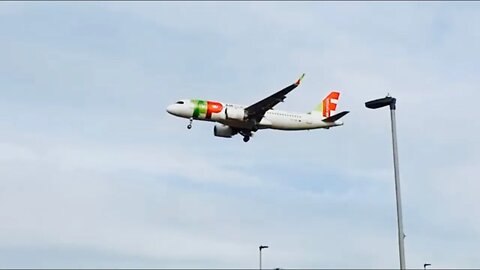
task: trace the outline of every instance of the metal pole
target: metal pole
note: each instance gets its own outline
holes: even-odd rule
[[[262,248],[261,247],[259,248],[260,256],[259,269],[261,270],[262,268]]]
[[[259,269],[260,267],[260,270],[262,269],[262,249],[270,247],[268,246],[260,245],[259,248],[260,261],[259,265],[260,263]]]
[[[406,269],[405,263],[404,242],[405,235],[403,229],[402,209],[401,202],[400,182],[399,175],[399,170],[398,153],[397,146],[396,129],[395,106],[395,101],[390,104],[391,119],[392,139],[393,148],[394,170],[395,181],[396,197],[397,214],[398,230],[399,252],[400,262],[400,269],[402,270]]]

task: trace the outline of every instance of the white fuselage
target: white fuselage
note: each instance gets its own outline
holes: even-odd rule
[[[166,110],[171,114],[184,118],[222,123],[229,126],[241,129],[248,129],[252,127],[251,121],[244,120],[242,114],[245,110],[245,106],[216,102],[193,100],[183,100],[169,106]],[[328,122],[324,122],[321,113],[316,112],[308,113],[301,113],[284,111],[272,109],[267,111],[262,119],[257,125],[259,129],[295,130],[305,130],[323,128],[328,128],[343,125],[342,121]],[[208,112],[211,108],[213,110]]]

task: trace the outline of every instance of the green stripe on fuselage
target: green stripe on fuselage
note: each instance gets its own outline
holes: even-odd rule
[[[192,100],[193,105],[194,103],[193,118],[200,118],[200,116],[201,114],[204,118],[207,112],[207,102],[202,100]]]

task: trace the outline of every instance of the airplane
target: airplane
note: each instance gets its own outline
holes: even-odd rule
[[[335,111],[340,94],[338,91],[331,91],[313,111],[306,113],[301,113],[282,111],[273,109],[274,106],[285,100],[287,94],[300,85],[300,84],[305,75],[303,75],[294,83],[264,99],[249,106],[238,105],[213,101],[209,101],[196,99],[184,99],[168,106],[166,111],[175,116],[189,119],[188,129],[191,129],[193,120],[216,122],[213,131],[215,136],[219,137],[230,138],[237,134],[243,135],[243,142],[248,142],[255,132],[262,129],[287,130],[307,130],[323,128],[328,129],[332,127],[344,125],[338,120],[350,112],[348,111],[343,111],[337,114],[330,114]]]

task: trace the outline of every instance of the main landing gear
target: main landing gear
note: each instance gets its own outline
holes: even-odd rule
[[[192,127],[193,118],[190,118],[189,120],[189,124],[187,125],[187,129],[191,129]]]
[[[245,142],[248,142],[253,134],[252,133],[252,132],[247,130],[244,130],[239,132],[243,137],[243,141]]]

